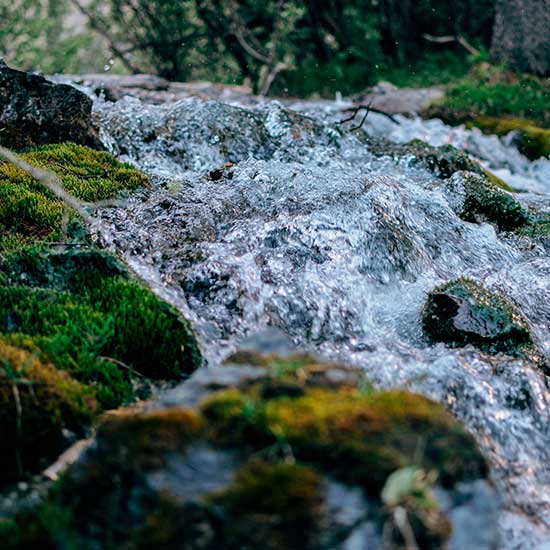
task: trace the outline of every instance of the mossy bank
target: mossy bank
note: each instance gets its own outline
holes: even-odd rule
[[[191,327],[175,310],[160,300],[125,268],[116,257],[93,246],[81,219],[38,181],[19,168],[0,161],[0,382],[2,389],[0,400],[0,445],[2,453],[0,484],[21,479],[47,465],[73,438],[85,435],[99,413],[147,395],[154,381],[179,379],[199,366],[200,355]],[[107,153],[68,143],[37,148],[21,154],[21,158],[32,165],[54,171],[69,193],[86,203],[117,198],[148,183],[148,178],[129,165],[121,163]]]

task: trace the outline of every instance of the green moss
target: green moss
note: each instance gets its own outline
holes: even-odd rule
[[[500,178],[487,169],[483,169],[484,174],[492,185],[504,191],[511,193],[517,193],[518,191],[517,189],[512,187]]]
[[[535,239],[548,239],[550,236],[550,213],[531,213],[530,215],[529,222],[524,226],[518,229],[518,235],[524,236]]]
[[[37,354],[14,346],[0,338],[0,483],[15,479],[39,467],[44,466],[62,450],[65,443],[62,431],[68,429],[82,436],[97,408],[94,389],[75,380],[66,372],[59,371],[51,364],[40,359]]]
[[[100,461],[108,461],[112,466],[114,472],[119,467],[136,472],[141,472],[161,468],[167,455],[178,452],[182,453],[192,441],[198,438],[203,430],[203,419],[195,412],[189,409],[173,408],[164,410],[141,413],[131,409],[108,415],[99,428],[98,439],[106,443],[100,452]]]
[[[222,506],[227,517],[224,532],[224,541],[230,547],[241,547],[248,544],[256,548],[258,544],[268,548],[302,548],[307,546],[308,540],[312,538],[311,530],[315,525],[322,499],[320,476],[313,470],[303,465],[282,463],[269,463],[262,460],[253,460],[243,466],[237,473],[232,483],[224,491],[209,499],[214,505]]]
[[[67,191],[83,201],[95,201],[112,198],[124,190],[133,190],[148,184],[147,177],[129,165],[118,162],[112,155],[70,143],[42,147],[21,155],[22,159],[35,166],[53,171],[59,176]],[[63,217],[66,207],[41,184],[24,171],[6,162],[0,161],[0,248],[10,250],[19,242],[30,242],[47,238],[56,240],[63,232]]]
[[[434,342],[444,342],[452,346],[461,347],[470,344],[490,353],[503,352],[513,355],[523,356],[532,345],[531,335],[526,321],[514,305],[502,295],[489,291],[482,286],[468,279],[462,278],[445,284],[431,292],[425,305],[422,318],[424,330],[429,339]]]
[[[463,123],[481,116],[499,117],[506,116],[513,116],[531,120],[536,126],[550,127],[550,112],[548,108],[548,99],[550,92],[550,86],[547,79],[539,79],[533,76],[525,75],[517,75],[486,63],[482,63],[473,67],[469,74],[463,78],[449,85],[443,102],[430,108],[424,115],[441,118],[446,122],[453,124]]]
[[[485,471],[484,462],[471,439],[442,407],[418,395],[401,392],[362,392],[348,388],[337,391],[318,388],[306,389],[301,396],[282,396],[267,400],[262,399],[261,385],[246,391],[232,390],[223,391],[207,399],[202,406],[211,438],[223,445],[244,448],[263,448],[269,445],[289,444],[298,460],[315,464],[323,470],[348,482],[362,485],[370,494],[378,494],[389,474],[395,470],[411,463],[418,447],[425,445],[424,464],[439,471],[443,482],[449,484],[469,476],[476,477]]]
[[[518,118],[500,118],[484,116],[480,116],[471,121],[468,125],[477,127],[485,132],[502,136],[512,132],[517,134],[514,141],[520,151],[530,159],[534,160],[541,157],[546,157],[550,156],[550,129],[538,127],[532,121]]]
[[[16,252],[6,258],[4,268],[8,278],[22,284],[6,285],[0,289],[0,331],[6,334],[27,336],[57,368],[68,371],[78,380],[96,386],[99,401],[104,408],[114,407],[135,397],[135,383],[140,381],[139,375],[152,379],[174,379],[195,369],[200,364],[200,354],[190,326],[173,309],[128,275],[113,257],[102,252],[91,250],[49,253],[35,249]]]
[[[21,155],[22,159],[34,166],[51,170],[56,173],[63,183],[67,191],[79,199],[89,202],[93,202],[113,198],[123,190],[132,190],[149,185],[149,179],[142,173],[129,164],[118,161],[111,154],[72,143],[65,143],[58,145],[50,145],[38,148]]]
[[[473,222],[486,221],[495,225],[501,230],[513,230],[521,227],[529,222],[529,214],[512,195],[499,189],[485,176],[470,172],[460,173],[460,183],[464,186],[465,196],[465,201],[459,216],[466,221]]]
[[[195,410],[176,408],[146,412],[117,411],[108,415],[97,431],[96,441],[83,458],[67,471],[57,491],[44,502],[48,507],[66,510],[71,522],[61,525],[68,535],[97,547],[126,544],[135,548],[195,546],[199,541],[209,547],[246,548],[322,548],[327,534],[333,536],[331,510],[327,503],[329,483],[335,479],[367,491],[372,519],[382,531],[383,523],[391,522],[395,508],[404,506],[416,538],[425,548],[441,548],[449,533],[448,522],[429,492],[436,478],[446,488],[465,480],[487,476],[486,465],[470,435],[441,406],[421,396],[405,392],[361,391],[343,384],[320,388],[314,375],[322,366],[304,356],[302,365],[278,378],[271,369],[264,367],[265,378],[243,387],[214,392]],[[302,383],[301,393],[266,396],[265,385],[280,381]],[[391,488],[403,467],[431,473],[425,478],[414,477],[406,487]],[[210,467],[223,457],[219,470],[214,476]],[[15,530],[23,531],[24,519],[17,518]],[[206,458],[206,468],[196,464],[198,456]],[[273,363],[275,356],[267,356],[262,363]],[[37,531],[41,542],[44,535],[44,525]],[[391,534],[399,542],[399,530]],[[189,486],[189,472],[195,478]],[[53,540],[49,530],[45,541]]]

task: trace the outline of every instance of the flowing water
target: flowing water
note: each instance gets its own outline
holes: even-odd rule
[[[399,117],[400,125],[378,115],[369,115],[365,127],[355,132],[338,124],[345,103],[304,101],[290,105],[259,101],[248,108],[195,98],[162,105],[148,105],[127,97],[115,104],[97,100],[95,109],[101,125],[102,139],[112,153],[139,166],[152,177],[153,188],[135,193],[123,206],[100,211],[101,239],[121,253],[158,293],[178,307],[196,326],[207,363],[215,364],[232,351],[242,338],[266,327],[278,327],[300,346],[363,367],[372,381],[382,387],[405,387],[442,401],[468,426],[491,462],[494,482],[502,496],[503,510],[499,526],[502,549],[548,547],[550,536],[549,383],[533,365],[521,360],[481,354],[470,348],[451,350],[442,345],[428,346],[422,335],[420,316],[426,294],[438,284],[465,275],[505,293],[523,310],[542,353],[550,355],[550,245],[496,232],[492,225],[463,222],[454,212],[462,197],[453,187],[422,168],[411,166],[411,158],[374,157],[361,137],[361,132],[404,142],[417,136],[435,145],[451,143],[465,149],[522,192],[516,196],[525,205],[550,210],[550,160],[528,161],[507,141],[462,128],[453,129],[439,122]]]

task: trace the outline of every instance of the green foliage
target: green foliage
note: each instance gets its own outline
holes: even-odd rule
[[[202,79],[238,83],[249,80],[257,91],[266,91],[273,75],[272,93],[298,95],[318,94],[330,97],[337,91],[347,94],[360,91],[377,79],[391,80],[400,85],[440,83],[464,74],[468,59],[461,47],[433,45],[424,39],[423,34],[463,35],[478,47],[489,47],[495,0],[424,0],[419,2],[391,0],[359,0],[303,2],[293,0],[256,2],[252,0],[134,0],[94,0],[86,5],[90,29],[71,34],[62,30],[64,22],[69,20],[69,3],[50,0],[16,0],[16,7],[4,15],[10,23],[0,36],[0,44],[8,60],[23,68],[38,68],[47,72],[99,72],[108,61],[104,52],[109,44],[118,70],[155,73],[172,80]]]
[[[68,0],[14,0],[10,2],[0,2],[0,55],[17,68],[24,70],[40,70],[51,75],[56,72],[75,73],[101,69],[109,58],[108,51],[103,42],[88,29],[75,30],[67,25],[72,3]]]
[[[507,116],[518,117],[532,121],[536,125],[550,128],[550,110],[548,106],[548,99],[550,92],[550,82],[546,79],[539,79],[535,77],[510,73],[501,68],[482,63],[476,66],[463,78],[451,84],[447,90],[443,104],[434,107],[432,113],[452,123],[465,122],[480,116],[500,117]]]

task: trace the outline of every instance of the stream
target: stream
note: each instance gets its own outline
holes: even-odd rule
[[[502,292],[517,304],[530,324],[536,344],[547,358],[550,354],[550,243],[495,231],[495,226],[461,221],[452,206],[460,197],[439,178],[405,158],[374,157],[361,134],[404,142],[418,137],[434,145],[449,143],[464,149],[520,192],[515,196],[525,206],[550,211],[550,160],[527,161],[507,139],[481,135],[480,131],[449,127],[438,121],[398,116],[399,124],[372,112],[357,132],[339,123],[346,101],[302,101],[234,100],[229,103],[192,97],[155,105],[128,96],[114,103],[95,97],[95,109],[105,146],[121,159],[133,163],[152,177],[152,188],[136,192],[121,206],[102,209],[98,214],[101,240],[126,258],[131,267],[194,324],[207,364],[218,364],[246,337],[273,326],[302,348],[363,368],[376,386],[408,388],[444,403],[470,429],[491,464],[493,481],[501,496],[503,509],[498,527],[502,549],[550,548],[550,397],[547,380],[535,366],[524,360],[483,354],[470,347],[452,350],[441,344],[429,347],[422,334],[420,315],[428,291],[447,281],[464,275]],[[158,397],[168,403],[174,393]]]

